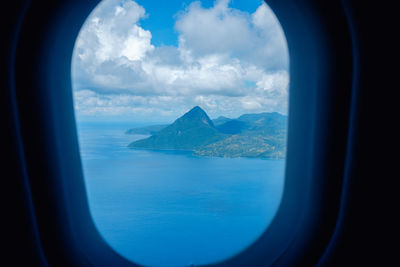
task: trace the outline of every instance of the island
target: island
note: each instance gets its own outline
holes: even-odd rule
[[[276,112],[252,114],[245,114],[237,118],[233,119],[222,116],[216,119],[211,120],[205,111],[198,106],[196,106],[169,125],[156,125],[139,128],[130,129],[125,133],[130,134],[146,134],[152,136],[129,143],[128,147],[138,149],[191,151],[195,155],[201,156],[234,158],[237,157],[270,158],[280,159],[285,157],[286,151],[287,116],[281,114]]]

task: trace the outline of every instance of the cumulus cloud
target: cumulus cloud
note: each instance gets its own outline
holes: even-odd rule
[[[199,1],[194,2],[175,16],[178,46],[153,46],[151,31],[141,28],[140,21],[148,17],[144,8],[132,0],[104,0],[91,14],[80,32],[74,51],[72,69],[75,104],[78,114],[91,114],[116,115],[142,112],[156,115],[178,116],[194,105],[201,105],[212,115],[235,116],[247,112],[277,111],[283,113],[287,113],[288,83],[288,57],[286,43],[281,27],[271,10],[262,1],[255,12],[251,14],[231,8],[229,0],[217,0],[211,8],[204,8]]]
[[[227,54],[233,57],[239,58],[246,63],[254,64],[265,69],[286,69],[288,65],[288,57],[285,37],[277,19],[265,3],[261,4],[253,14],[249,14],[229,7],[230,0],[218,0],[212,8],[203,8],[200,1],[193,2],[185,11],[181,11],[177,17],[176,28],[179,33],[179,45],[182,50],[188,50],[196,56],[202,56],[210,54]]]

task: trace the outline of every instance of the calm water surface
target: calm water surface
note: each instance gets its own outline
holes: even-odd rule
[[[121,123],[79,123],[78,127],[81,153],[91,214],[100,233],[116,252],[137,263],[149,266],[185,266],[203,264],[220,261],[237,254],[257,239],[266,229],[275,215],[281,199],[284,180],[284,160],[270,160],[239,158],[234,159],[199,157],[186,153],[162,152],[128,149],[127,144],[144,136],[125,135],[124,130],[140,125]]]

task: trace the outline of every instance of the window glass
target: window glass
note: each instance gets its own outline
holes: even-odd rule
[[[285,36],[277,19],[269,7],[261,0],[236,0],[196,1],[182,0],[160,1],[103,0],[91,13],[84,24],[76,41],[72,64],[72,80],[81,156],[91,215],[100,233],[116,252],[134,262],[148,266],[186,266],[219,262],[239,253],[256,241],[268,227],[277,211],[283,192],[287,126],[289,75],[289,60]]]

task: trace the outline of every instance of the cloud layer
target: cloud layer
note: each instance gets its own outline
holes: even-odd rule
[[[74,51],[72,68],[75,104],[78,115],[97,115],[101,116],[125,114],[153,117],[161,116],[173,118],[180,115],[195,105],[200,105],[213,116],[235,116],[248,112],[276,111],[287,114],[288,86],[289,81],[288,68],[288,55],[286,41],[280,25],[270,9],[262,1],[256,11],[251,14],[231,8],[229,0],[217,0],[212,8],[204,8],[197,0],[175,15],[178,46],[155,46],[151,43],[152,33],[140,26],[140,21],[147,18],[145,8],[130,0],[104,0],[90,15],[79,34]]]

